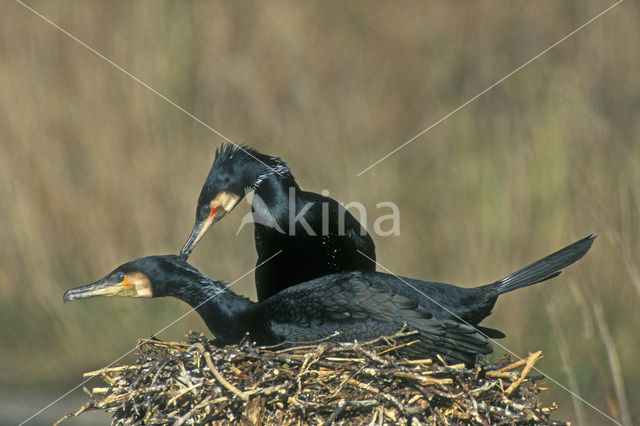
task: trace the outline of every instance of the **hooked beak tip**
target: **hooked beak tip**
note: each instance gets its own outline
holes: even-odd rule
[[[180,252],[180,258],[185,261],[187,261],[190,254],[187,250],[183,249]]]
[[[208,228],[213,222],[213,218],[211,218],[202,222],[196,222],[193,227],[192,231],[187,240],[183,246],[180,251],[180,257],[186,261]]]
[[[182,259],[186,261],[189,257],[195,247],[197,243],[197,239],[195,235],[193,233],[189,238],[188,240],[181,249],[179,254],[181,258]]]

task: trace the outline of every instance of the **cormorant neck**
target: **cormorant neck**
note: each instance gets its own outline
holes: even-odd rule
[[[287,226],[289,218],[289,200],[292,189],[296,194],[300,192],[300,188],[288,168],[280,169],[280,175],[270,170],[266,173],[260,176],[253,188],[254,192],[254,197],[252,203],[253,212],[256,223],[261,223],[266,225],[270,225],[271,220],[275,220],[279,227]]]
[[[273,187],[286,188],[286,193],[288,193],[288,187],[294,187],[300,190],[298,185],[290,171],[287,165],[280,160],[272,157],[268,157],[269,161],[265,161],[260,168],[258,174],[255,178],[252,185],[252,189],[257,192],[265,189],[269,187]]]
[[[203,275],[195,275],[189,278],[179,277],[178,282],[170,283],[171,295],[187,303],[199,314],[215,337],[224,344],[234,344],[239,343],[246,333],[252,331],[246,326],[250,326],[238,320],[256,304],[247,298],[235,293],[229,289],[225,283],[214,281]]]

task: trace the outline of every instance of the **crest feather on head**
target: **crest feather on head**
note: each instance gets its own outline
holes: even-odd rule
[[[262,155],[254,149],[248,146],[243,144],[224,143],[216,148],[215,152],[214,161],[214,165],[221,165],[227,162],[232,161],[235,159],[237,160],[236,155],[240,155],[240,154],[248,156],[251,158],[257,158]]]
[[[245,161],[253,161],[260,163],[269,168],[273,172],[279,174],[289,174],[290,171],[286,163],[278,157],[274,157],[266,155],[247,145],[243,144],[224,143],[216,148],[215,153],[213,168],[222,167],[229,165],[234,162]]]

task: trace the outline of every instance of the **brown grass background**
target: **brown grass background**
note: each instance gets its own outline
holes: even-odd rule
[[[251,2],[69,1],[32,1],[28,4],[226,136],[287,160],[302,187],[318,192],[324,189],[341,202],[360,201],[369,209],[368,228],[385,209],[375,209],[380,201],[394,201],[401,210],[400,237],[375,237],[379,261],[394,272],[411,277],[470,285],[489,282],[592,232],[599,236],[588,256],[554,281],[502,297],[486,326],[501,328],[509,336],[501,342],[519,355],[542,348],[545,356],[540,368],[619,421],[640,421],[640,378],[638,332],[640,321],[640,77],[640,7],[627,1],[360,177],[357,173],[612,4],[604,1],[516,1],[510,2]],[[52,399],[81,381],[83,371],[100,368],[189,309],[177,300],[96,299],[63,305],[63,290],[94,281],[125,261],[145,255],[177,252],[191,229],[197,197],[220,138],[17,3],[3,2],[0,23],[0,366],[0,386],[10,392],[37,390]],[[234,236],[248,205],[244,203],[209,232],[190,260],[211,278],[232,281],[253,267],[255,254],[250,226]],[[608,420],[549,381],[550,395],[559,405],[558,418],[603,424]],[[163,339],[180,339],[188,329],[206,330],[198,316],[191,315],[158,336]],[[235,284],[235,291],[254,297],[252,274]],[[55,405],[35,421],[57,415]],[[35,403],[24,412],[25,417],[42,407]]]

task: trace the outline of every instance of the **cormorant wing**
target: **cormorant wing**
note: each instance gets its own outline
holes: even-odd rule
[[[287,341],[296,342],[320,340],[338,332],[337,337],[330,339],[339,341],[368,340],[387,335],[392,335],[401,330],[405,324],[412,330],[418,330],[418,336],[410,336],[410,340],[418,340],[402,352],[413,357],[426,357],[439,354],[466,362],[473,362],[477,353],[486,354],[492,352],[492,348],[486,338],[473,327],[452,319],[437,319],[415,298],[395,292],[392,285],[376,280],[368,280],[357,271],[326,276],[288,289],[265,301],[263,305],[272,329]]]

